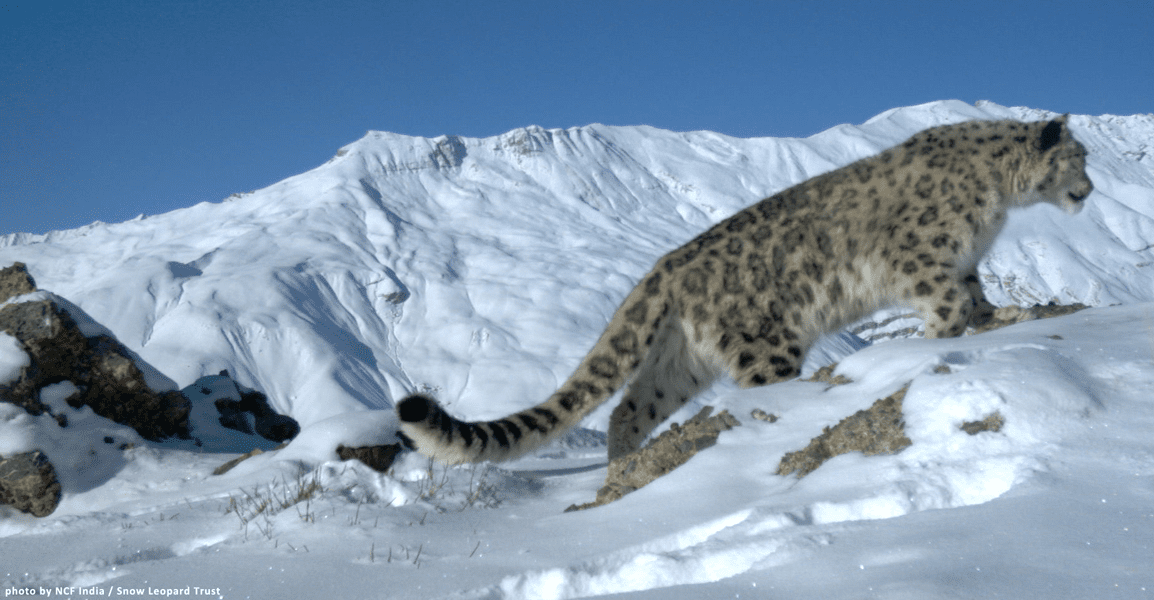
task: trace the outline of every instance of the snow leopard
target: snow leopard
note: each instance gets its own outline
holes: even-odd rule
[[[1066,115],[1047,121],[979,120],[928,128],[890,149],[804,181],[749,206],[664,256],[627,296],[576,371],[544,402],[498,420],[471,423],[453,417],[427,394],[413,394],[395,404],[404,444],[444,464],[513,459],[558,437],[624,388],[620,402],[612,412],[607,439],[610,460],[637,450],[650,432],[719,376],[727,375],[745,388],[797,378],[807,351],[821,334],[835,332],[883,307],[906,306],[921,315],[927,339],[962,335],[976,310],[993,310],[982,291],[975,268],[1005,223],[1007,210],[1043,202],[1076,214],[1094,188],[1085,170],[1087,151],[1072,135]]]

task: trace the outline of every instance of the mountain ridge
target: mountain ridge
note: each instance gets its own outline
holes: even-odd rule
[[[70,231],[0,236],[0,265],[22,260],[44,288],[70,299],[115,332],[122,342],[182,385],[226,368],[243,384],[265,391],[276,409],[308,424],[351,410],[389,407],[390,401],[415,389],[430,390],[467,417],[492,417],[541,400],[577,364],[625,294],[658,257],[735,211],[792,184],[885,148],[926,127],[972,118],[1045,118],[1054,114],[1034,109],[944,101],[886,111],[861,125],[842,125],[807,138],[734,138],[710,132],[670,132],[646,126],[590,125],[565,129],[526,127],[483,139],[446,136],[423,138],[371,131],[314,169],[250,193],[115,224],[96,223]],[[1012,220],[982,268],[991,299],[1000,304],[1058,301],[1103,304],[1154,300],[1153,258],[1147,239],[1154,239],[1154,163],[1147,145],[1154,139],[1154,114],[1128,117],[1072,117],[1071,127],[1090,150],[1090,172],[1097,188],[1086,216],[1073,220],[1043,210]],[[606,415],[595,413],[590,422],[599,427]]]

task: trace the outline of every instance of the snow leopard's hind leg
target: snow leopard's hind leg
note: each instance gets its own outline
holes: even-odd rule
[[[613,411],[608,430],[608,458],[612,460],[638,449],[650,432],[716,379],[718,373],[695,355],[680,325],[671,319],[660,330],[653,351],[647,357],[628,386],[619,405]]]

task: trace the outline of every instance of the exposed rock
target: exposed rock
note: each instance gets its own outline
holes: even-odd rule
[[[96,414],[133,428],[145,439],[158,440],[170,437],[188,437],[189,402],[177,391],[158,392],[149,388],[140,369],[131,358],[132,353],[116,340],[106,335],[85,337],[69,314],[49,297],[44,299],[9,304],[0,308],[0,330],[18,338],[32,362],[15,382],[0,387],[0,400],[18,405],[35,416],[49,410],[39,399],[39,390],[44,386],[69,380],[81,391],[66,400],[73,407],[90,406]]]
[[[729,430],[741,424],[725,409],[713,417],[709,416],[713,409],[707,406],[681,426],[675,423],[642,449],[609,462],[605,485],[599,490],[595,501],[580,505],[571,505],[566,511],[580,510],[603,505],[618,499],[629,493],[670,472],[687,461],[698,452],[715,444],[721,431]]]
[[[240,409],[240,402],[222,398],[215,400],[213,403],[219,413],[219,422],[222,426],[251,435],[255,433],[249,423],[248,412]]]
[[[274,442],[282,442],[294,438],[300,431],[299,424],[291,417],[277,413],[270,405],[266,396],[258,391],[244,386],[232,379],[227,370],[222,370],[219,375],[203,377],[181,391],[190,402],[211,401],[219,414],[218,421],[221,426],[250,435],[257,435]]]
[[[751,417],[755,419],[765,421],[771,423],[775,423],[779,418],[776,414],[767,413],[761,409],[753,409],[751,412]]]
[[[8,304],[0,308],[0,329],[20,341],[29,357],[30,363],[15,381],[0,385],[0,401],[16,404],[34,416],[47,412],[47,407],[40,402],[38,391],[42,386],[68,379],[68,372],[63,366],[81,361],[81,354],[75,350],[81,345],[86,346],[87,342],[78,330],[71,331],[60,325],[60,319],[52,319],[53,311],[47,301]],[[53,344],[46,341],[58,337],[60,344]],[[59,346],[59,352],[52,352],[54,346]],[[42,363],[40,357],[45,359]]]
[[[803,478],[832,457],[851,452],[861,452],[866,455],[894,454],[912,444],[904,432],[901,404],[909,385],[892,395],[877,401],[868,409],[860,411],[844,419],[832,428],[828,427],[803,450],[787,453],[780,462],[776,473],[784,475],[796,472]],[[1070,314],[1089,307],[1082,304],[1062,306],[1052,304],[1021,308],[1016,306],[995,308],[988,304],[976,310],[967,334],[981,333],[1021,322]],[[1004,424],[1004,417],[996,411],[981,421],[965,422],[959,428],[971,435],[984,431],[998,432]],[[833,377],[834,364],[818,370],[809,380],[837,385],[850,382],[842,376]],[[934,373],[950,373],[948,365],[939,365],[934,369]]]
[[[257,434],[272,441],[285,441],[293,438],[299,433],[300,429],[299,424],[292,418],[286,415],[271,413],[273,414],[258,416],[255,425],[255,429]]]
[[[1006,422],[1004,418],[997,410],[979,421],[973,421],[963,422],[960,428],[969,435],[975,435],[984,431],[999,432]]]
[[[832,386],[848,384],[853,381],[843,375],[832,375],[837,366],[837,362],[820,368],[811,375],[806,381],[825,383],[832,387]]]
[[[0,309],[0,330],[16,338],[30,360],[16,379],[0,386],[0,401],[16,405],[33,415],[50,414],[62,428],[69,423],[59,404],[55,410],[41,399],[41,391],[47,387],[69,381],[71,394],[62,400],[74,408],[89,406],[95,414],[133,428],[145,439],[156,440],[172,437],[188,437],[189,402],[177,391],[157,392],[150,388],[132,353],[112,337],[104,334],[86,337],[68,310],[80,311],[65,300],[41,291],[39,296],[5,304]],[[8,504],[37,516],[49,515],[59,502],[60,488],[55,469],[42,452],[36,451],[16,455],[0,461],[0,504]],[[0,303],[38,291],[23,264],[17,263],[0,271]]]
[[[362,447],[347,447],[342,444],[337,447],[336,452],[342,461],[357,459],[377,472],[385,473],[389,470],[401,448],[401,444],[392,444]]]
[[[38,517],[43,517],[52,513],[59,503],[61,495],[61,487],[54,468],[43,453],[39,451],[32,451],[0,459],[0,504],[5,504]]]
[[[35,282],[28,272],[24,263],[17,262],[10,266],[0,270],[0,304],[13,297],[33,292],[36,290]]]
[[[851,452],[861,452],[866,455],[894,454],[911,445],[911,440],[905,435],[901,407],[908,385],[890,396],[876,401],[869,409],[862,410],[844,419],[832,428],[828,427],[803,450],[787,453],[778,465],[777,474],[784,476],[797,471],[799,477],[804,477],[832,457]]]
[[[188,422],[190,406],[187,400],[176,390],[156,392],[148,387],[141,372],[134,362],[127,357],[128,351],[117,340],[104,336],[88,338],[93,351],[90,364],[90,376],[87,382],[81,381],[77,385],[87,385],[87,390],[74,400],[68,401],[75,407],[87,405],[100,415],[133,428],[146,439],[157,440],[172,437],[188,438],[189,433]]]

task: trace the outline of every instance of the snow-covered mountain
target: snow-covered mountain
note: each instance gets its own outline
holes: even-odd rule
[[[70,299],[181,386],[226,368],[245,384],[266,391],[275,406],[306,425],[346,411],[382,407],[415,388],[429,388],[461,414],[476,418],[500,415],[543,398],[564,380],[595,339],[618,303],[656,258],[746,205],[802,180],[881,150],[926,127],[975,118],[1042,119],[1045,111],[952,101],[887,111],[860,126],[843,125],[806,139],[738,139],[707,132],[676,133],[647,127],[590,126],[566,130],[520,129],[492,138],[415,138],[374,131],[340,150],[327,164],[259,191],[118,224],[97,223],[71,231],[0,236],[0,265],[23,260],[41,287]],[[990,298],[996,303],[1079,302],[1095,305],[1154,300],[1154,272],[1148,248],[1154,237],[1154,117],[1073,117],[1071,127],[1090,150],[1089,171],[1098,189],[1084,216],[1071,220],[1041,206],[1013,221],[984,266]]]
[[[997,594],[1056,597],[1148,597],[1154,593],[1154,549],[1154,481],[1152,323],[1154,288],[1154,116],[1071,116],[1070,127],[1087,148],[1095,192],[1077,217],[1041,205],[1016,214],[980,268],[994,303],[1121,305],[958,340],[910,340],[876,345],[843,361],[841,369],[858,383],[828,392],[797,382],[741,391],[723,385],[706,397],[742,418],[752,406],[775,410],[781,423],[741,427],[670,476],[605,508],[562,516],[561,508],[591,499],[604,470],[564,472],[581,453],[545,454],[487,474],[506,509],[447,512],[416,487],[427,472],[412,460],[389,477],[327,461],[334,439],[390,436],[390,406],[413,389],[429,389],[460,417],[491,418],[540,402],[575,368],[617,305],[654,260],[725,216],[780,189],[891,146],[923,128],[971,119],[1043,119],[1054,115],[1040,110],[946,101],[888,111],[861,125],[843,125],[804,139],[739,139],[708,132],[677,133],[646,127],[524,128],[491,138],[416,138],[371,131],[322,166],[264,189],[168,213],[67,231],[0,236],[0,266],[24,261],[39,286],[70,300],[180,387],[225,369],[302,424],[302,434],[287,449],[250,460],[225,477],[206,474],[232,456],[200,456],[150,443],[132,450],[107,479],[68,489],[57,513],[43,520],[0,512],[0,581],[6,589],[74,585],[226,588],[219,597],[282,595],[421,598],[453,593],[470,598],[565,598],[637,591],[641,597],[948,598]],[[913,380],[905,412],[914,446],[895,457],[842,457],[801,481],[772,475],[778,459],[832,423]],[[290,492],[298,468],[324,483],[315,508],[245,520],[229,515],[229,499]],[[966,436],[952,425],[997,407],[1008,420],[1004,433]],[[604,430],[609,408],[594,413],[585,425]],[[467,498],[478,489],[455,470],[444,481],[461,481]],[[602,459],[604,448],[593,448],[586,463]],[[333,579],[352,568],[354,581]],[[954,375],[930,374],[944,364]]]

